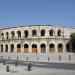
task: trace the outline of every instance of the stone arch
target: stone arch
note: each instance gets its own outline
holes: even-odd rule
[[[41,32],[41,36],[45,36],[45,29],[42,29]]]
[[[15,35],[14,31],[11,31],[11,35],[12,39],[13,39]]]
[[[24,44],[24,52],[27,53],[28,53],[29,49],[29,45],[28,44]]]
[[[8,52],[8,45],[6,43],[5,48],[5,52]]]
[[[64,44],[60,43],[58,45],[58,52],[63,52],[63,45]]]
[[[17,52],[21,52],[21,44],[17,44]]]
[[[17,31],[18,38],[21,38],[21,31]]]
[[[49,43],[49,52],[55,52],[55,46],[52,42],[50,45]]]
[[[11,44],[11,48],[10,52],[14,52],[14,44]]]
[[[37,31],[38,30],[34,29],[32,31],[32,36],[37,36]]]
[[[1,43],[1,52],[3,52],[3,45]]]
[[[9,33],[7,31],[6,33],[6,39],[10,38],[9,37]]]
[[[29,34],[28,30],[25,30],[24,33],[24,37],[27,38]]]
[[[54,30],[52,28],[49,32],[49,35],[52,36],[54,35]]]
[[[46,46],[43,42],[40,46],[41,53],[46,53]]]
[[[3,41],[4,38],[4,33],[2,31],[1,35]]]
[[[32,44],[32,53],[37,53],[37,44]]]
[[[61,36],[61,31],[60,28],[57,32],[57,36]]]

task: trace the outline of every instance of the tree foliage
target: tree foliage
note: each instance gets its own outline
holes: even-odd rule
[[[71,33],[69,43],[69,51],[74,52],[75,52],[75,33]]]

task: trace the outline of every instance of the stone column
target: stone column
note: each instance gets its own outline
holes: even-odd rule
[[[49,46],[47,44],[46,49],[46,53],[49,53]]]
[[[17,31],[13,32],[15,33],[15,37],[13,37],[17,39],[18,37]]]
[[[3,44],[3,52],[5,52],[5,44]]]
[[[17,51],[17,45],[18,44],[14,43],[14,53],[18,52]]]
[[[40,48],[40,44],[38,42],[37,47],[37,53],[41,53]]]
[[[58,53],[58,45],[59,44],[55,43],[55,53]]]
[[[32,37],[32,33],[31,28],[29,28],[28,33],[28,37],[31,38]]]
[[[29,46],[29,53],[32,53],[32,47],[30,43]]]
[[[64,44],[63,47],[63,53],[67,52],[66,51],[66,44]]]
[[[24,46],[22,42],[21,47],[21,52],[24,53]]]
[[[11,47],[10,46],[12,45],[8,44],[8,50],[9,54],[11,51]]]
[[[24,38],[24,30],[22,28],[21,33],[21,38]]]

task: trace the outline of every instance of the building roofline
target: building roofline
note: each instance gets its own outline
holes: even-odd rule
[[[75,28],[67,27],[55,25],[45,24],[32,24],[30,25],[21,25],[9,27],[1,28],[0,30],[10,29],[13,28],[25,27],[38,26],[48,26],[57,27],[68,28],[75,29]]]

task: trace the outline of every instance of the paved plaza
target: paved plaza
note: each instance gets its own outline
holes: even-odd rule
[[[15,66],[11,64],[9,64],[3,65],[1,62],[0,65],[0,75],[75,75],[75,69],[71,69],[73,70],[69,69],[56,68],[52,68],[48,67],[50,68],[45,67],[47,68],[43,67],[45,68],[41,67],[35,67],[37,66],[33,67],[32,65],[31,71],[28,71],[28,67],[23,65]],[[6,72],[6,66],[9,65],[9,67],[10,71],[8,72]],[[40,65],[42,65],[41,63]],[[43,65],[44,65],[44,64],[43,63]]]

